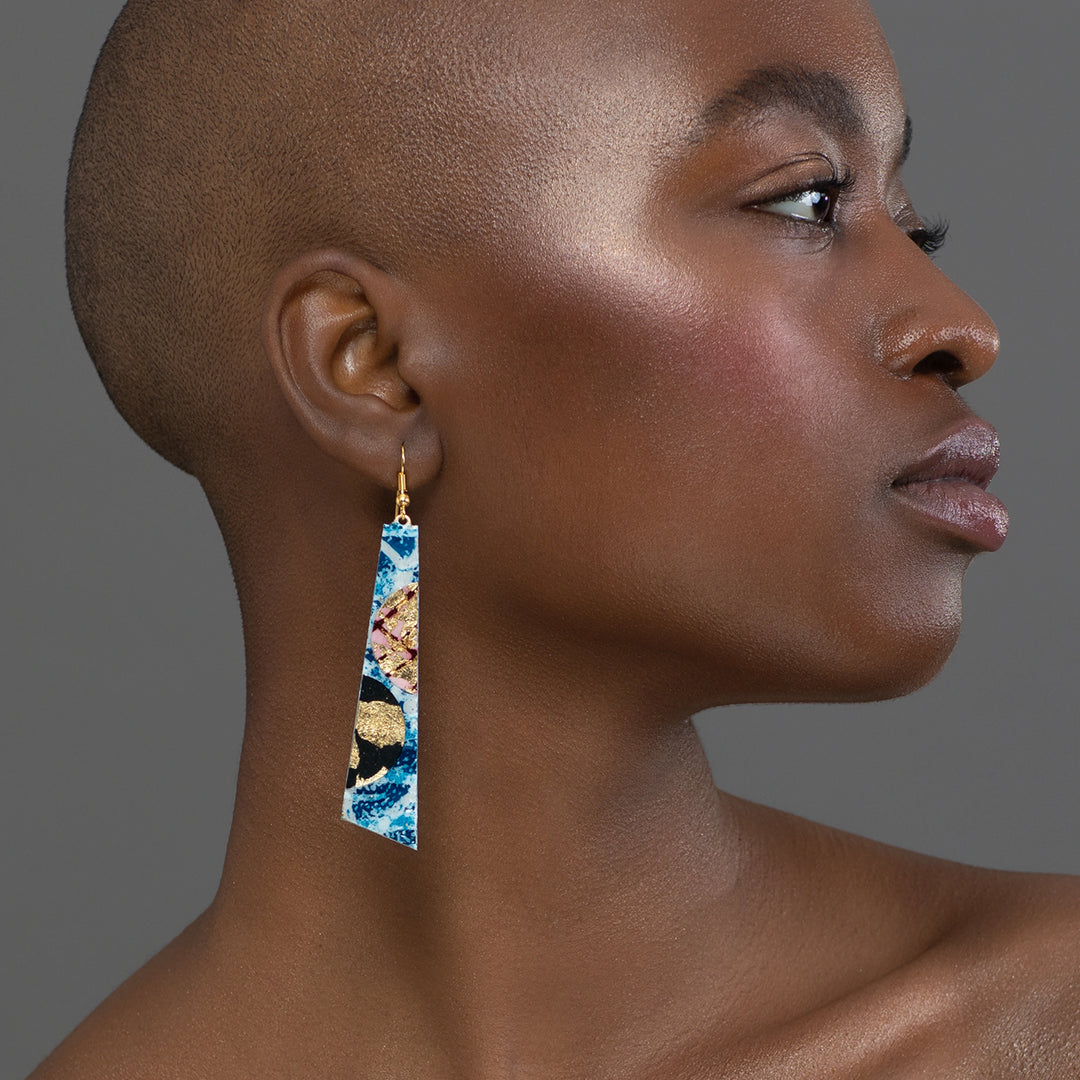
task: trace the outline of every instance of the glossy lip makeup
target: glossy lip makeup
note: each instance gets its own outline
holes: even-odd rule
[[[970,419],[964,421],[893,481],[891,489],[903,503],[948,534],[981,550],[995,551],[1005,542],[1008,526],[1008,512],[1002,501],[985,490],[999,467],[1000,445],[996,431],[984,421]]]

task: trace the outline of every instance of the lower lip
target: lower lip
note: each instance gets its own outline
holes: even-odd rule
[[[954,537],[985,551],[996,551],[1005,542],[1008,526],[1008,513],[1004,504],[997,498],[971,482],[957,479],[943,479],[894,485],[891,490],[924,517]]]

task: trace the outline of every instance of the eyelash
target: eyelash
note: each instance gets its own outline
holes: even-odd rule
[[[835,173],[829,177],[758,203],[759,207],[796,200],[808,194],[817,194],[829,200],[825,214],[818,222],[792,216],[792,220],[811,226],[830,229],[834,228],[834,215],[840,196],[855,187],[856,177],[854,171],[847,167],[842,174]],[[925,254],[931,256],[941,249],[945,242],[949,226],[948,221],[937,219],[907,233],[909,237]]]
[[[931,256],[941,249],[945,242],[950,224],[945,220],[940,218],[929,222],[922,227],[912,231],[908,235],[924,253]]]

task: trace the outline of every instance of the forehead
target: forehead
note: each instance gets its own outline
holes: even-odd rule
[[[872,10],[864,0],[644,0],[588,0],[535,0],[517,9],[517,17],[500,21],[528,43],[523,53],[512,50],[556,104],[562,96],[573,100],[587,90],[598,105],[619,101],[644,109],[638,119],[664,119],[667,110],[684,110],[738,85],[748,73],[763,69],[799,69],[833,76],[852,90],[860,108],[872,121],[877,113],[902,112],[902,98],[892,58]]]
[[[864,0],[588,0],[491,0],[469,9],[460,33],[471,51],[461,104],[478,158],[491,165],[501,181],[487,192],[495,204],[492,220],[506,215],[531,217],[543,207],[557,215],[571,204],[589,204],[598,222],[605,207],[616,217],[655,180],[656,167],[701,141],[702,125],[714,126],[735,99],[764,109],[770,93],[788,106],[801,94],[817,95],[817,111],[847,112],[863,134],[884,146],[903,125],[904,105],[895,67],[875,17]],[[806,72],[812,78],[798,87],[752,78],[758,72]]]
[[[832,107],[844,105],[835,88],[846,88],[864,141],[881,160],[894,158],[906,115],[895,67],[876,20],[865,0],[518,0],[485,7],[476,30],[487,67],[479,81],[492,98],[463,102],[464,110],[480,125],[472,142],[485,165],[465,178],[467,196],[485,203],[469,242],[536,269],[536,278],[549,282],[555,270],[570,281],[595,278],[597,250],[637,274],[650,220],[666,204],[656,196],[699,150],[702,123],[717,118],[717,104],[743,88],[755,72],[789,70],[809,73]],[[471,179],[489,167],[491,180],[477,187]]]

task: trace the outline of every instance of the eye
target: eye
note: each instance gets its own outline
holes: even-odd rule
[[[831,220],[836,200],[833,194],[823,185],[757,204],[757,208],[770,213],[816,224],[826,223]]]
[[[774,198],[754,204],[756,209],[797,221],[820,226],[831,226],[841,194],[851,189],[854,183],[854,175],[848,170],[842,176],[835,174],[811,183],[804,188],[784,193]]]

